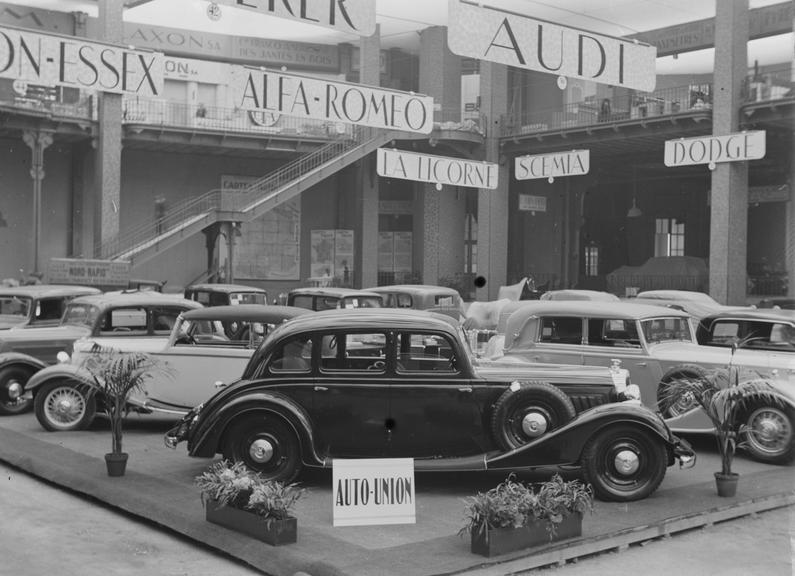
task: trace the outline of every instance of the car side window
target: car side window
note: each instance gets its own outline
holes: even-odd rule
[[[283,342],[275,349],[270,358],[269,367],[270,371],[274,373],[283,373],[288,372],[292,373],[299,372],[305,373],[311,371],[312,351],[312,340],[311,336],[307,334],[292,337]]]
[[[588,321],[588,345],[593,346],[624,347],[640,347],[640,341],[636,325],[634,320],[590,318]]]
[[[335,297],[318,297],[316,301],[316,310],[320,311],[325,310],[329,310],[336,309],[339,303],[339,299]]]
[[[292,300],[291,305],[294,306],[311,310],[313,309],[313,297],[310,295],[302,295],[298,294],[293,296]]]
[[[416,332],[404,332],[397,335],[396,343],[397,349],[397,363],[396,368],[398,373],[415,373],[454,374],[458,372],[456,366],[455,349],[447,337],[439,334]]]
[[[42,299],[37,302],[35,318],[34,318],[33,322],[51,322],[60,320],[63,312],[64,302],[61,298],[51,298],[49,299]]]
[[[100,327],[100,334],[107,336],[141,336],[147,334],[147,312],[145,308],[139,307],[127,307],[108,310],[104,313]]]
[[[770,349],[775,350],[795,351],[795,326],[784,323],[775,323],[771,329],[770,338]]]
[[[546,317],[542,319],[542,333],[539,341],[549,343],[581,344],[583,335],[582,326],[582,320],[578,317]]]
[[[337,333],[323,335],[321,339],[321,370],[326,371],[345,370],[343,371],[365,371],[373,373],[384,373],[386,364],[386,333]]]
[[[153,325],[153,331],[154,335],[169,336],[176,322],[178,317],[182,310],[180,309],[164,308],[152,309]]]
[[[713,346],[730,347],[735,343],[739,341],[739,333],[740,327],[738,322],[734,321],[716,322],[713,326],[708,340],[703,344]]]

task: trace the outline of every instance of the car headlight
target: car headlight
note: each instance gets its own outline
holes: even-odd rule
[[[622,393],[624,400],[641,401],[641,392],[639,386],[635,384],[628,384]]]
[[[69,363],[70,361],[70,356],[67,352],[62,350],[57,353],[56,358],[58,363]]]

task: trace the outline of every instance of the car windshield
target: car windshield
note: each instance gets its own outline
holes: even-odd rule
[[[67,308],[62,319],[62,324],[66,324],[86,326],[92,329],[100,313],[99,309],[94,305],[81,303],[70,303]]]
[[[0,296],[0,316],[5,323],[20,323],[29,317],[32,302],[31,298],[16,296]]]
[[[677,341],[694,342],[690,328],[689,322],[687,318],[677,317],[661,317],[641,321],[641,325],[645,340],[649,343],[657,343],[673,341]]]

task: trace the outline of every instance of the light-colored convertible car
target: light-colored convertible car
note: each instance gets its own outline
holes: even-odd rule
[[[253,352],[271,329],[284,321],[312,311],[294,307],[251,304],[200,308],[179,315],[165,346],[160,340],[155,351],[143,338],[121,347],[112,341],[114,349],[124,352],[146,352],[166,366],[171,377],[149,381],[144,390],[134,392],[129,401],[130,409],[136,412],[182,415],[211,396],[218,388],[240,377]],[[29,381],[25,391],[33,397],[36,416],[41,425],[48,431],[80,430],[89,426],[97,413],[103,410],[102,392],[94,384],[82,361],[85,355],[92,354],[95,344],[107,348],[109,344],[101,338],[91,338],[76,342],[73,356],[61,355],[60,363],[40,370]],[[225,326],[237,325],[236,334],[232,340],[226,335]]]
[[[761,401],[748,409],[744,417],[749,431],[745,439],[745,450],[757,460],[776,463],[787,463],[795,459],[793,432],[795,425],[795,352],[761,351],[759,340],[738,341],[737,346],[701,345],[697,342],[694,321],[683,311],[655,306],[617,302],[538,301],[525,303],[505,310],[504,329],[490,345],[490,358],[518,357],[537,362],[611,366],[618,362],[629,371],[632,383],[639,385],[644,403],[653,408],[667,383],[678,378],[699,376],[707,369],[731,366],[736,367],[740,378],[762,377],[770,380],[778,392],[781,402],[774,405]],[[665,415],[668,426],[679,432],[712,432],[711,424],[704,413],[690,404],[672,407]],[[727,333],[737,325],[736,320],[719,328]],[[770,314],[781,323],[795,322],[795,318],[785,320],[784,316]]]

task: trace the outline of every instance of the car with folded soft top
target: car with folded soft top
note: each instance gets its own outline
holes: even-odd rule
[[[168,338],[179,314],[186,310],[203,307],[200,303],[152,291],[135,291],[115,294],[104,293],[77,297],[68,302],[59,324],[34,330],[7,330],[0,339],[0,414],[16,414],[29,409],[33,403],[24,393],[26,384],[32,375],[49,365],[55,364],[59,353],[71,354],[74,342],[82,338],[91,337],[101,338],[110,346],[124,347],[132,340],[147,338],[153,348],[162,347]]]
[[[623,501],[642,499],[655,491],[673,462],[693,463],[695,456],[689,446],[672,434],[658,414],[641,405],[624,369],[530,363],[515,359],[495,362],[475,361],[460,323],[446,315],[423,311],[384,308],[327,311],[295,318],[272,331],[249,361],[241,377],[189,412],[163,439],[172,449],[185,440],[190,456],[211,458],[218,454],[231,461],[240,461],[269,479],[287,482],[295,479],[303,467],[331,468],[335,458],[413,458],[416,471],[443,471],[512,470],[542,466],[578,465],[601,499]]]
[[[786,316],[787,311],[734,310],[706,317],[696,331],[695,321],[684,311],[665,307],[624,302],[567,302],[541,301],[527,303],[508,311],[503,330],[489,346],[489,358],[518,358],[534,362],[560,362],[585,365],[610,366],[618,362],[630,372],[632,382],[640,387],[643,401],[654,409],[671,381],[704,376],[708,370],[733,366],[739,379],[765,378],[776,388],[778,402],[772,403],[763,399],[749,403],[742,416],[745,424],[743,448],[752,457],[763,462],[788,463],[795,459],[795,355],[775,332],[787,326],[795,327],[795,313]],[[713,433],[713,428],[705,413],[692,403],[682,402],[665,408],[663,414],[668,425],[677,433]]]
[[[101,293],[99,289],[92,287],[70,285],[41,284],[21,286],[0,286],[0,339],[4,330],[9,329],[30,329],[58,325],[67,303],[74,298],[80,296]]]
[[[90,426],[96,414],[104,412],[104,396],[84,364],[85,356],[111,347],[122,352],[145,352],[166,369],[168,376],[149,380],[143,389],[133,391],[126,406],[130,411],[145,414],[157,413],[181,416],[206,399],[219,387],[238,378],[261,341],[278,325],[292,318],[313,312],[305,309],[287,306],[242,304],[193,309],[180,313],[165,345],[158,337],[159,347],[154,351],[150,342],[143,338],[128,340],[123,347],[115,341],[100,336],[77,340],[71,358],[40,370],[29,379],[25,394],[32,396],[36,416],[42,427],[49,431],[81,430]],[[228,337],[224,328],[233,323],[239,328],[233,338]]]

